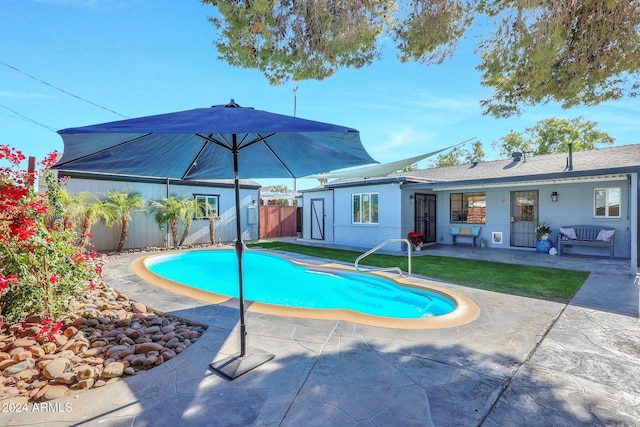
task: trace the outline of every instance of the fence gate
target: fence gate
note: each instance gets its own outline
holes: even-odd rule
[[[262,205],[260,208],[260,238],[288,237],[297,235],[297,206],[292,206]]]

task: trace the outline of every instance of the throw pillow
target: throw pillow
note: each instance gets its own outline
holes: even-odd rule
[[[611,238],[614,234],[616,230],[607,230],[604,229],[600,230],[595,240],[609,242]]]
[[[571,240],[577,240],[577,237],[574,228],[560,228],[560,232],[563,238]]]
[[[460,234],[461,228],[460,226],[451,226],[451,234]]]
[[[463,235],[470,235],[471,233],[471,229],[469,228],[461,228],[460,234]]]

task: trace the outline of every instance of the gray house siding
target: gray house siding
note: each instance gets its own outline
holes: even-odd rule
[[[219,195],[219,213],[220,219],[216,224],[216,241],[228,242],[236,239],[235,218],[235,199],[233,187],[225,187],[194,185],[183,185],[171,183],[168,193],[180,196],[198,194]],[[77,178],[73,178],[67,181],[66,188],[72,194],[87,191],[100,197],[107,191],[121,191],[129,189],[140,193],[145,201],[159,200],[167,196],[167,188],[165,183],[117,181]],[[134,213],[129,228],[128,235],[124,248],[165,247],[167,236],[166,227],[160,228],[151,215],[147,215],[143,213]],[[243,240],[255,240],[259,238],[259,222],[249,221],[248,214],[248,209],[253,206],[253,202],[259,200],[259,187],[241,189],[240,193]],[[107,251],[116,249],[120,236],[120,226],[115,226],[110,229],[97,222],[91,229],[93,243],[97,251]],[[198,220],[194,219],[185,244],[204,244],[209,243],[209,223],[207,219]],[[180,225],[179,230],[179,238],[183,230]]]
[[[404,238],[401,231],[402,223],[402,209],[401,194],[398,184],[383,184],[379,185],[364,185],[355,187],[339,188],[334,189],[336,215],[334,220],[335,226],[335,244],[347,245],[365,249],[370,249],[389,239]],[[352,194],[378,193],[378,222],[369,224],[353,224],[352,219]],[[392,243],[384,248],[390,250],[401,250],[401,243]]]
[[[312,226],[315,234],[321,226],[324,230],[324,239],[320,239],[319,236],[314,235],[313,238],[314,241],[322,240],[328,243],[334,243],[334,230],[333,226],[334,220],[334,204],[333,191],[329,189],[305,193],[302,202],[303,209],[302,212],[303,217],[302,238],[306,240],[312,240]],[[324,218],[319,218],[320,213],[312,210],[312,203],[316,203],[316,207],[320,202],[323,206]]]
[[[631,187],[629,180],[608,180],[577,183],[562,183],[547,185],[535,185],[492,188],[472,187],[438,192],[438,231],[440,243],[453,244],[449,226],[459,224],[450,222],[450,194],[460,192],[484,192],[486,196],[486,223],[482,225],[481,235],[488,247],[511,249],[511,211],[510,200],[512,191],[538,191],[538,219],[547,223],[554,230],[550,238],[555,239],[559,227],[567,225],[593,225],[616,229],[615,257],[629,258],[631,254],[630,250],[631,208],[629,201]],[[594,203],[594,189],[610,187],[621,187],[621,218],[595,218],[593,209]],[[599,253],[597,248],[578,247],[569,249],[571,253],[592,254]],[[502,232],[502,244],[494,243],[491,238],[493,232]],[[558,202],[553,202],[550,196],[553,191],[558,192]],[[413,191],[419,192],[414,186]]]

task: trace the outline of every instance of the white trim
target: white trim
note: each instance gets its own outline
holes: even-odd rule
[[[622,187],[596,187],[593,191],[593,219],[604,219],[611,218],[618,219],[622,217]],[[605,205],[604,207],[606,212],[605,215],[597,215],[596,209],[596,192],[605,190]],[[618,215],[610,215],[610,194],[612,190],[618,190]]]
[[[481,188],[499,188],[504,187],[509,188],[513,187],[539,185],[550,185],[571,182],[593,182],[616,181],[626,180],[628,178],[623,174],[618,174],[614,175],[607,175],[588,177],[577,177],[553,179],[541,180],[533,180],[512,182],[488,183],[470,183],[462,185],[454,185],[446,187],[434,186],[432,191],[448,191]]]

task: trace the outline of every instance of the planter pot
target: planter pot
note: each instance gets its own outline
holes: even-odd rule
[[[414,251],[421,251],[421,246],[415,246],[414,249]]]
[[[551,248],[551,241],[547,239],[539,239],[541,240],[537,240],[536,249],[537,252],[542,253],[548,253]]]

